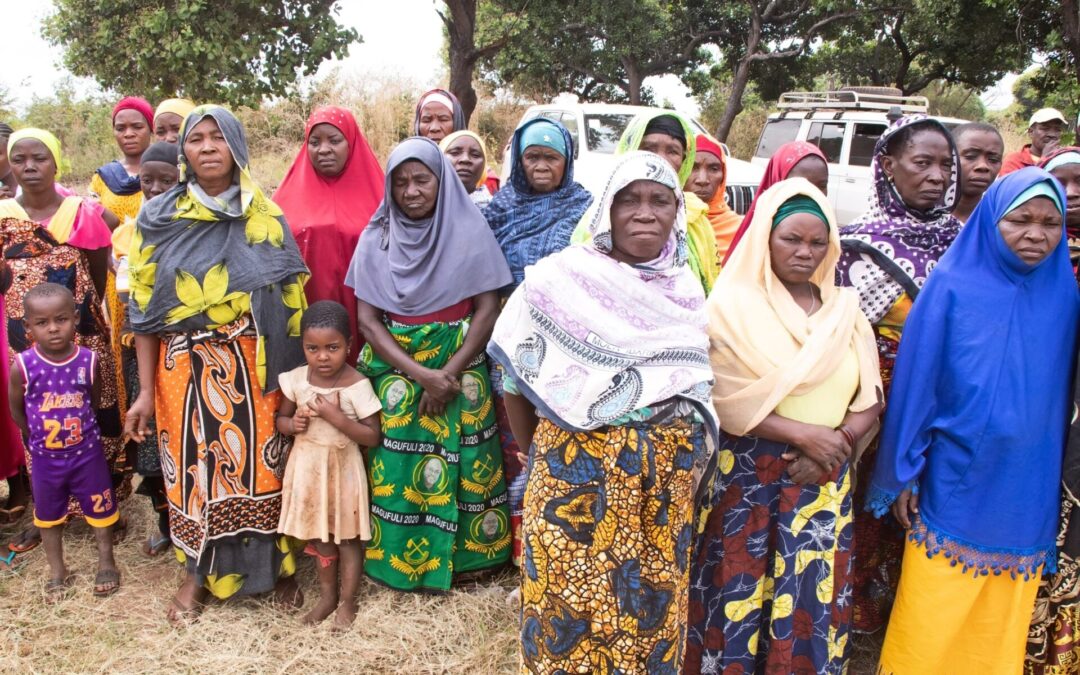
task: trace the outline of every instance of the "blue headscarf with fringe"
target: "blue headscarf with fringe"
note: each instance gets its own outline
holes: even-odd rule
[[[483,213],[504,253],[514,278],[513,284],[503,291],[507,294],[523,281],[526,267],[549,255],[567,247],[574,229],[593,200],[592,194],[574,180],[573,140],[563,125],[545,118],[536,118],[525,123],[514,132],[510,154],[512,165],[509,181],[495,196]],[[549,125],[562,136],[566,152],[566,165],[562,182],[553,192],[536,194],[529,185],[522,164],[523,139],[532,127],[540,124]]]
[[[868,507],[880,516],[907,486],[917,490],[919,514],[911,535],[925,544],[927,555],[945,554],[956,565],[979,574],[1007,572],[1027,578],[1042,564],[1048,572],[1055,568],[1061,465],[1071,402],[1070,389],[1080,300],[1064,237],[1046,258],[1032,266],[1011,251],[997,228],[1001,219],[1022,201],[1049,196],[1059,210],[1066,200],[1059,184],[1049,173],[1031,166],[1003,177],[991,186],[917,298],[907,320],[898,353],[878,455],[871,482]]]

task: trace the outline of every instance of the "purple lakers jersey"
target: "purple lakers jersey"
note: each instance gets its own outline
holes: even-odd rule
[[[96,353],[84,347],[78,347],[74,355],[62,362],[51,362],[33,347],[17,356],[25,383],[25,412],[30,432],[30,451],[35,454],[75,451],[101,447],[100,433],[92,401],[93,382],[96,363]]]

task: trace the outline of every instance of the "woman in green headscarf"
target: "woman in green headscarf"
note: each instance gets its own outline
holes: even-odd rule
[[[636,150],[653,152],[668,161],[678,174],[680,184],[684,185],[692,172],[696,156],[696,135],[686,118],[673,111],[657,111],[634,117],[621,136],[615,155],[620,155]],[[719,273],[719,261],[713,229],[708,216],[709,206],[691,191],[684,191],[685,203],[687,214],[687,239],[689,247],[689,265],[700,281],[707,296]],[[586,224],[581,222],[575,232],[571,243],[587,242],[589,238]]]
[[[263,194],[248,172],[248,151],[242,125],[226,108],[202,105],[189,114],[181,128],[180,181],[170,190],[143,204],[129,253],[130,319],[138,354],[140,394],[128,411],[125,431],[140,443],[149,432],[149,418],[155,414],[169,513],[171,537],[186,564],[188,576],[172,600],[168,616],[174,622],[197,615],[208,592],[220,598],[276,590],[279,601],[299,605],[303,600],[292,577],[295,567],[290,550],[277,532],[287,444],[274,428],[279,399],[278,376],[303,362],[298,328],[306,304],[303,287],[309,275],[281,210]]]

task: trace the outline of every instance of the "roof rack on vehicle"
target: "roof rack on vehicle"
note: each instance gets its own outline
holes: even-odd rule
[[[900,96],[844,90],[838,91],[806,92],[785,92],[780,96],[778,107],[783,110],[871,110],[888,112],[891,108],[898,107],[902,113],[927,113],[930,101],[924,96]]]

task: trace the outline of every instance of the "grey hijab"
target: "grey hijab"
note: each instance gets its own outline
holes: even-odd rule
[[[498,289],[512,282],[512,276],[501,249],[480,211],[474,206],[449,161],[434,142],[426,138],[412,137],[399,144],[390,155],[386,169],[385,197],[360,237],[345,280],[359,299],[388,312],[409,316],[417,316],[432,313],[484,292]],[[408,219],[393,200],[392,183],[394,170],[409,159],[421,161],[439,180],[437,203],[433,215],[421,220]]]

